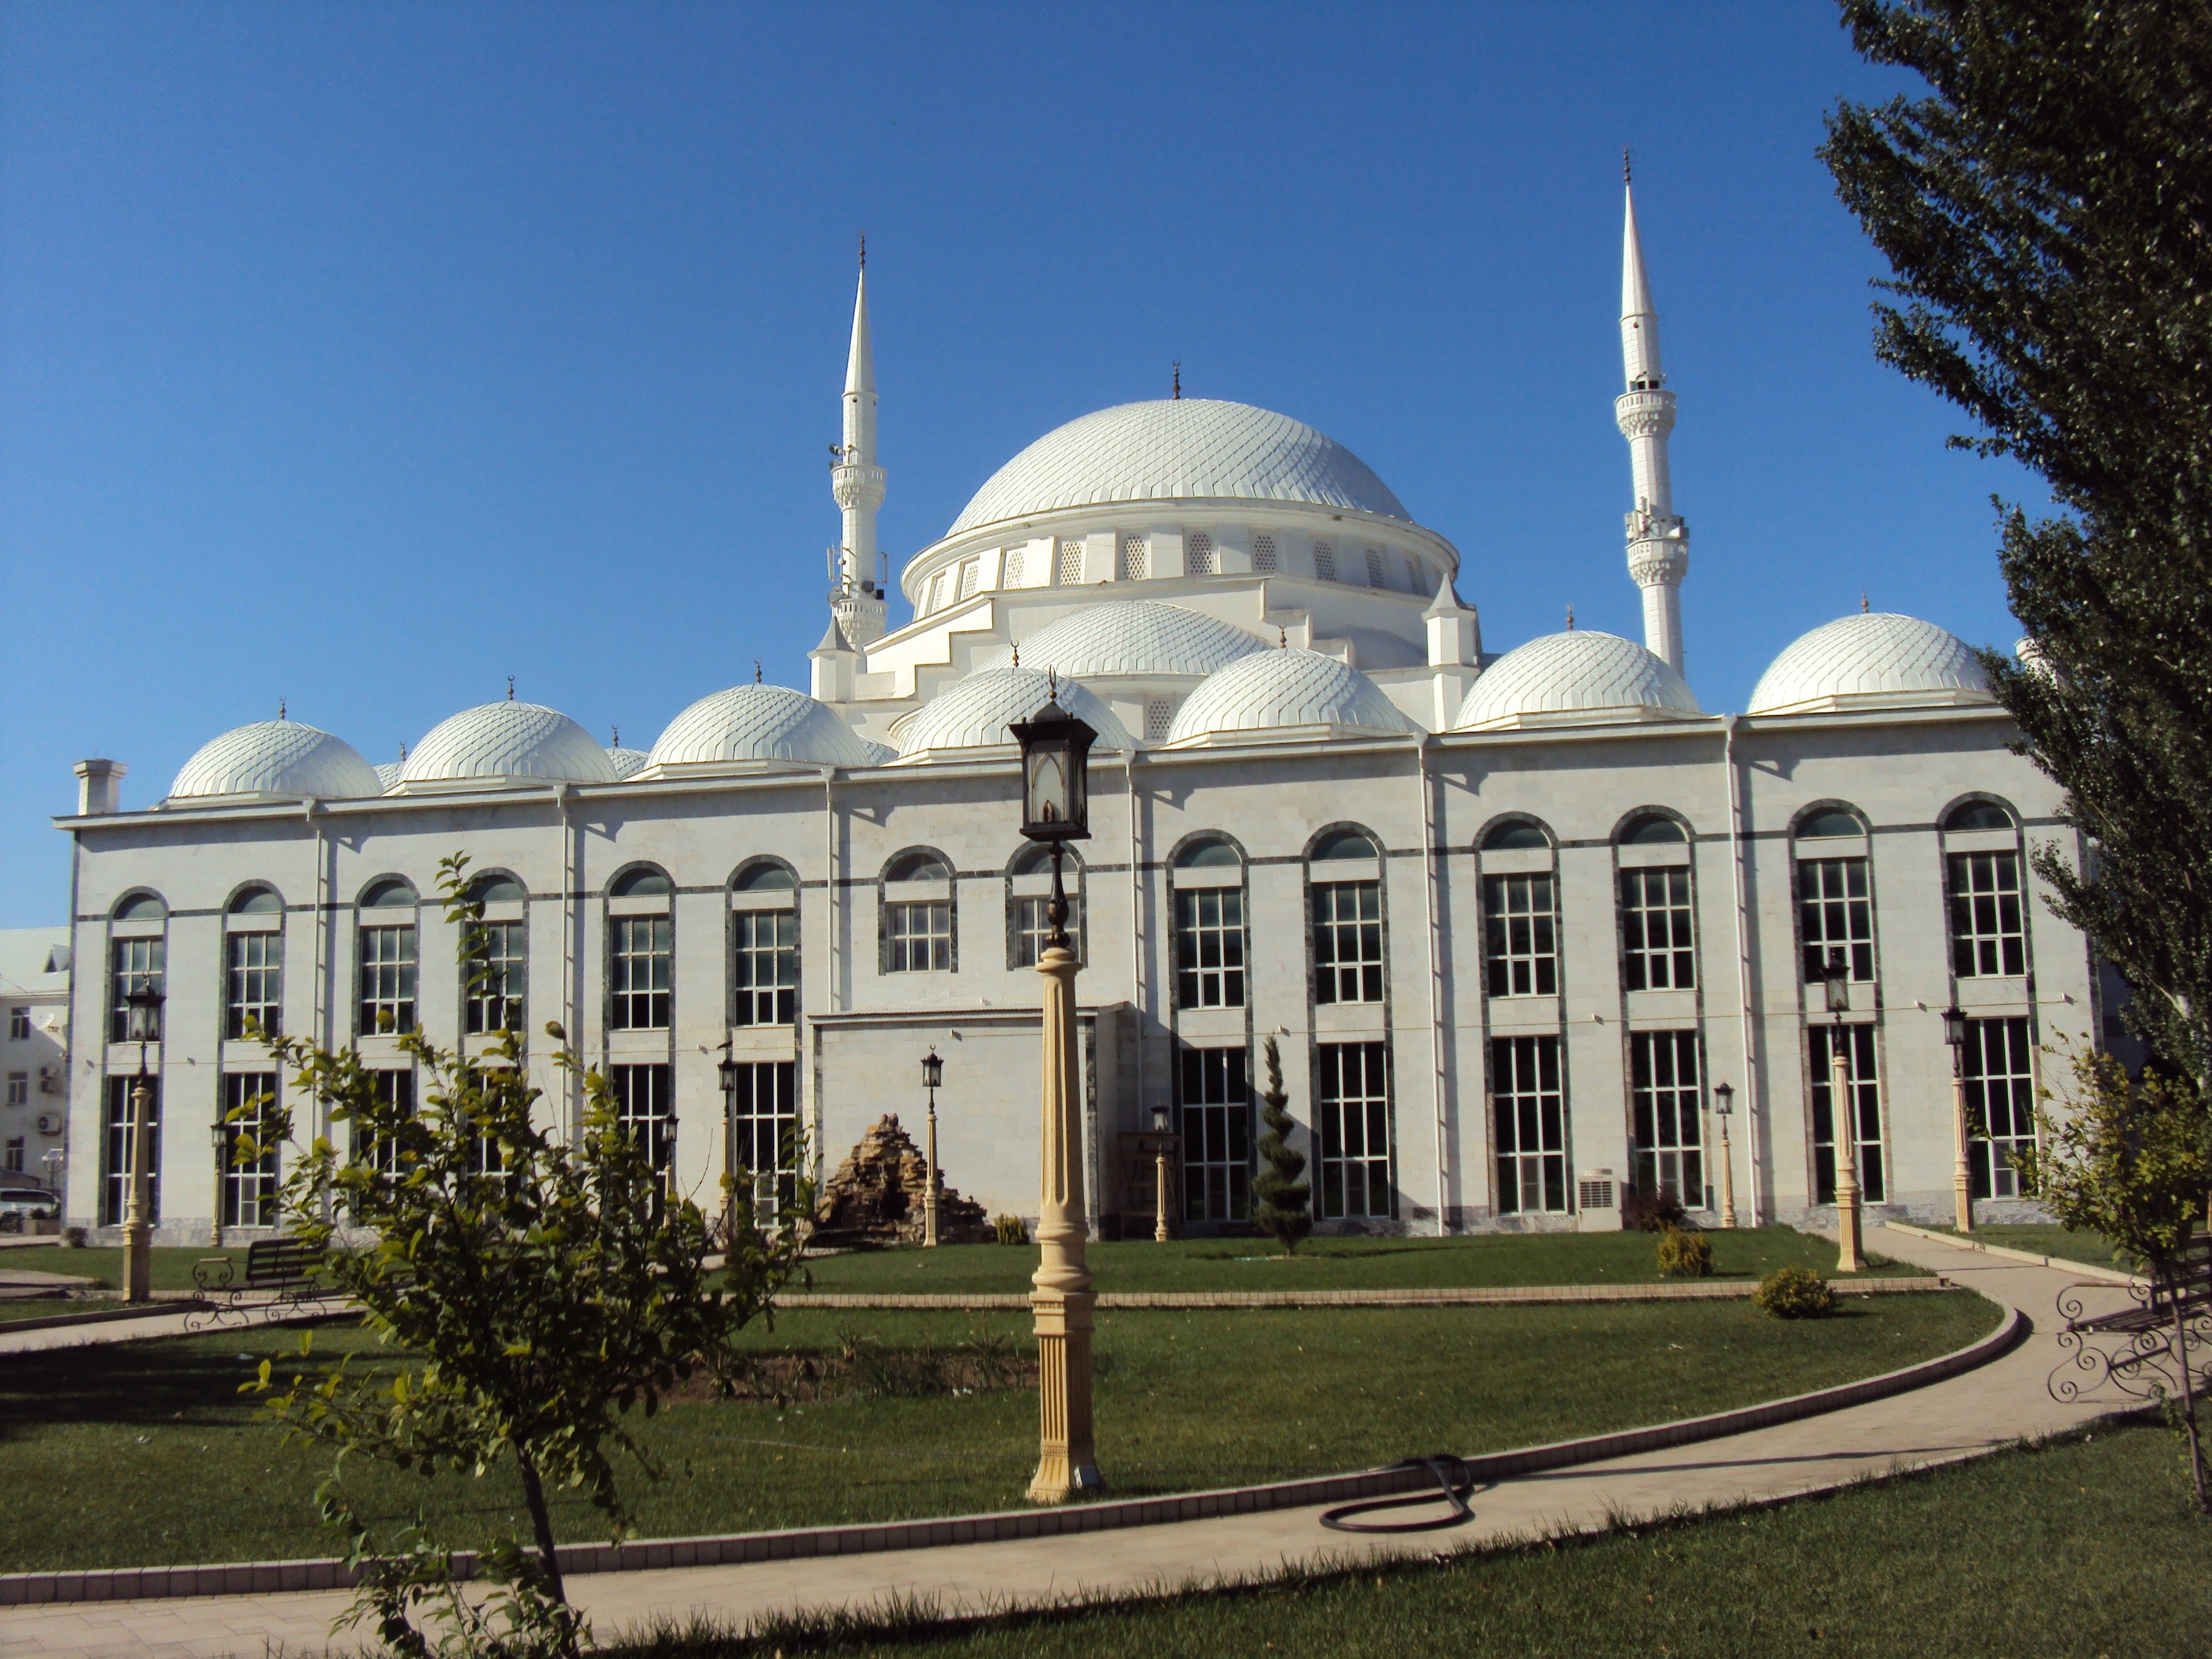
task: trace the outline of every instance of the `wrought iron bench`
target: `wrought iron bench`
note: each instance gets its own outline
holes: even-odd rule
[[[255,1241],[248,1246],[242,1279],[234,1257],[205,1257],[195,1264],[192,1277],[203,1301],[212,1305],[216,1323],[225,1315],[267,1314],[267,1310],[321,1299],[325,1291],[315,1276],[318,1252],[301,1240],[282,1237]]]

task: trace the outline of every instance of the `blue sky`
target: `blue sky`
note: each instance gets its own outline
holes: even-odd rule
[[[641,747],[690,700],[752,673],[803,687],[836,520],[824,469],[845,354],[855,232],[868,234],[887,500],[880,534],[896,562],[935,538],[995,466],[1045,430],[1096,407],[1164,393],[1176,357],[1187,392],[1279,408],[1346,442],[1463,553],[1461,586],[1494,650],[1577,621],[1635,636],[1641,624],[1620,543],[1628,462],[1617,432],[1620,149],[1629,143],[1679,423],[1674,477],[1694,552],[1683,602],[1691,682],[1709,709],[1740,708],[1764,664],[1799,633],[1860,603],[1929,617],[1976,642],[2010,643],[1988,497],[2029,493],[2019,472],[1943,448],[1954,413],[1872,360],[1867,307],[1877,264],[1812,155],[1826,107],[1897,88],[1857,62],[1825,0],[1743,4],[967,6],[40,5],[0,9],[0,565],[6,577],[0,926],[64,919],[73,760],[99,753],[126,763],[125,805],[148,805],[209,736],[288,706],[382,762],[457,708],[517,690]]]

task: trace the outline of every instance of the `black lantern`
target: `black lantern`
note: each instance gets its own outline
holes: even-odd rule
[[[734,1061],[732,1052],[734,1038],[726,1038],[721,1048],[722,1059],[716,1064],[720,1087],[726,1097],[734,1096],[739,1082],[742,1068],[741,1063]]]
[[[923,1080],[926,1087],[932,1094],[942,1085],[943,1062],[933,1047],[921,1062]]]
[[[1954,1006],[1943,1010],[1940,1016],[1943,1024],[1945,1041],[1954,1051],[1961,1048],[1966,1039],[1966,1015]]]
[[[1088,838],[1087,755],[1098,733],[1051,700],[1029,720],[1010,726],[1021,750],[1024,788],[1022,834],[1034,841],[1054,843]]]
[[[1826,1012],[1838,1018],[1850,1008],[1849,964],[1845,953],[1839,950],[1830,953],[1824,974],[1824,985],[1826,1000]]]
[[[1153,1130],[1159,1133],[1168,1133],[1170,1126],[1170,1109],[1167,1106],[1156,1104],[1151,1109]]]
[[[166,996],[149,983],[142,983],[140,988],[127,994],[123,1000],[128,1010],[125,1040],[138,1042],[143,1049],[146,1043],[161,1040],[161,1014]]]
[[[1714,1112],[1719,1117],[1724,1120],[1731,1115],[1734,1091],[1733,1085],[1725,1080],[1716,1085],[1714,1091]]]

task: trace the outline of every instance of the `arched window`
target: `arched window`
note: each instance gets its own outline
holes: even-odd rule
[[[166,906],[157,896],[142,893],[131,896],[117,908],[113,919],[118,921],[159,921],[166,916]]]
[[[1315,862],[1346,860],[1376,860],[1380,856],[1376,842],[1364,831],[1355,829],[1346,829],[1327,832],[1315,846],[1310,858]]]
[[[464,1032],[471,1035],[526,1030],[526,995],[527,965],[527,894],[520,882],[507,872],[489,871],[477,877],[468,889],[469,898],[483,907],[483,917],[473,927],[479,947],[464,969]]]
[[[1317,836],[1309,854],[1309,914],[1313,955],[1314,1000],[1318,1004],[1380,1003],[1383,999],[1383,930],[1380,856],[1376,840],[1361,829],[1345,827],[1329,830]]]
[[[267,885],[252,885],[234,895],[228,906],[225,921],[223,1033],[226,1040],[240,1040],[254,1033],[273,1036],[280,1033],[283,949],[282,896]]]
[[[1673,818],[1659,813],[1649,813],[1633,818],[1622,830],[1619,838],[1623,844],[1646,845],[1684,842],[1686,837],[1681,825]]]
[[[1233,843],[1216,835],[1201,835],[1188,841],[1170,854],[1173,899],[1176,1004],[1178,1008],[1242,1008],[1247,1002],[1247,947],[1243,857]]]
[[[1864,823],[1850,811],[1840,809],[1821,809],[1808,815],[1797,825],[1796,835],[1799,840],[1863,836],[1866,832]]]
[[[363,915],[356,931],[358,987],[357,1035],[391,1035],[414,1029],[416,1024],[417,940],[414,914],[418,899],[415,888],[402,878],[385,878],[371,883],[359,899],[361,911],[387,913],[380,915]]]
[[[1976,799],[1964,802],[1954,808],[1946,817],[1942,827],[1947,832],[1966,831],[2009,830],[2014,827],[2011,815],[2001,805],[1992,801]]]
[[[1051,887],[1051,859],[1048,847],[1030,842],[1017,853],[1008,866],[1008,968],[1033,968],[1038,963],[1052,930],[1048,913]],[[1073,847],[1064,849],[1063,888],[1068,908],[1065,927],[1079,960],[1084,958],[1083,905],[1084,866]]]
[[[620,1030],[657,1030],[668,1029],[672,1018],[672,883],[665,872],[653,866],[639,866],[619,872],[609,886],[609,900],[623,908],[608,917],[610,1029]]]
[[[1227,842],[1218,839],[1201,839],[1188,845],[1174,860],[1176,867],[1184,869],[1221,868],[1240,868],[1243,861],[1236,848]]]
[[[1482,840],[1482,851],[1501,851],[1548,849],[1551,843],[1540,828],[1534,823],[1524,819],[1511,819],[1502,822],[1492,828]]]
[[[526,893],[520,883],[512,877],[502,872],[493,872],[480,877],[470,886],[468,896],[473,901],[487,904],[526,902]]]
[[[281,897],[273,889],[264,886],[246,888],[234,897],[227,908],[230,915],[256,915],[283,913],[283,906]]]
[[[1796,823],[1797,856],[1796,861],[1802,977],[1808,986],[1822,981],[1832,957],[1842,954],[1852,982],[1871,982],[1875,972],[1870,884],[1870,862],[1866,852],[1866,826],[1857,813],[1841,806],[1825,806],[1809,811]],[[1806,844],[1820,841],[1832,845],[1815,848]],[[1855,846],[1834,845],[1850,840]]]
[[[732,985],[732,1024],[738,1026],[788,1025],[795,1023],[800,963],[798,945],[797,880],[791,868],[772,859],[757,859],[740,868],[732,884],[731,910]]]
[[[417,902],[416,890],[403,878],[389,878],[372,884],[363,893],[358,903],[364,908],[413,908]]]
[[[880,886],[879,969],[883,974],[957,971],[954,908],[955,887],[951,864],[942,854],[924,848],[897,854],[886,865]]]
[[[610,887],[610,896],[618,898],[665,896],[672,894],[672,884],[666,873],[650,866],[641,866],[623,872]]]

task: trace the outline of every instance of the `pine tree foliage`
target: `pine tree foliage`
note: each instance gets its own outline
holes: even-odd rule
[[[1983,654],[1996,694],[2024,734],[2019,748],[2065,789],[2063,816],[2087,842],[2086,870],[2053,843],[2038,848],[2034,864],[2063,915],[2137,988],[2127,1017],[2162,1054],[2202,1076],[2212,1075],[2212,7],[2159,0],[1842,0],[1843,20],[1864,57],[1920,76],[1929,95],[1838,106],[1820,155],[1893,274],[1875,309],[1877,355],[1959,405],[1979,430],[1953,443],[2016,459],[2044,478],[2066,516],[2039,521],[2001,503],[2001,562],[2012,606],[2033,646],[2031,661]]]
[[[1310,1186],[1301,1178],[1308,1164],[1305,1155],[1289,1147],[1288,1137],[1296,1126],[1287,1109],[1278,1042],[1273,1035],[1266,1039],[1262,1055],[1267,1082],[1261,1092],[1262,1131],[1256,1147],[1265,1166],[1254,1179],[1258,1225],[1281,1244],[1286,1255],[1291,1255],[1311,1231]]]

